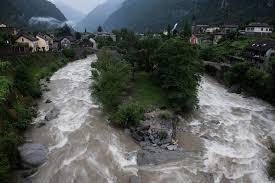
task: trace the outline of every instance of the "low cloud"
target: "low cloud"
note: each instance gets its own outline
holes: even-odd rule
[[[29,25],[34,26],[41,25],[46,26],[50,28],[54,28],[63,27],[65,24],[72,25],[72,22],[68,21],[61,21],[52,17],[33,17],[29,19]]]

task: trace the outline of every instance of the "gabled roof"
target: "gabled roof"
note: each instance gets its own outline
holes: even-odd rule
[[[18,39],[20,37],[24,37],[31,41],[38,41],[38,39],[37,38],[25,33],[20,32],[20,33],[17,34],[17,38],[15,39]]]
[[[248,45],[246,49],[257,51],[264,52],[268,51],[270,49],[275,49],[275,40],[273,39],[266,39],[264,40],[259,40],[252,43],[249,46]]]
[[[245,27],[270,27],[269,24],[265,23],[255,22],[256,23],[251,23]]]
[[[51,38],[47,35],[42,33],[38,33],[37,36],[45,40],[45,41],[49,41],[49,38]]]

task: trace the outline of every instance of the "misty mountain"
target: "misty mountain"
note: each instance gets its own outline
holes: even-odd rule
[[[63,1],[58,1],[56,2],[55,3],[55,4],[59,9],[65,16],[68,20],[74,22],[72,23],[76,23],[83,19],[85,16],[86,15],[77,10],[64,3]]]
[[[172,25],[183,20],[187,20],[191,23],[193,15],[194,4],[192,0],[126,0],[122,5],[122,7],[113,13],[105,22],[104,26],[110,30],[118,28],[128,28],[133,30],[142,32],[145,31],[160,31],[167,27],[168,24]],[[224,17],[228,17],[226,22],[231,23],[242,23],[248,21],[269,21],[275,18],[275,0],[228,0],[229,4],[228,6],[224,6],[224,0],[198,0],[197,9],[197,23],[203,23],[210,24],[223,23]],[[228,16],[224,15],[228,13]]]
[[[79,22],[75,28],[79,31],[84,31],[86,28],[87,30],[88,31],[95,31],[99,25],[103,25],[104,23],[111,14],[121,7],[121,3],[122,4],[124,0],[107,0],[105,3],[101,4],[98,6],[92,11],[80,22]]]
[[[1,22],[14,26],[24,26],[24,27],[28,26],[28,22],[31,17],[51,17],[56,19],[60,21],[65,21],[66,19],[59,9],[57,9],[55,5],[50,2],[46,0],[3,0],[1,1],[0,12],[0,22]]]

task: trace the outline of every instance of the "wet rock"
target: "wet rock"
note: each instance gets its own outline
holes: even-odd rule
[[[183,152],[173,151],[164,150],[160,148],[156,147],[150,147],[150,150],[145,148],[144,149],[146,150],[142,150],[138,152],[137,157],[137,163],[139,166],[150,165],[160,165],[158,164],[166,163],[171,161],[175,161],[183,158],[184,157],[184,153]]]
[[[51,111],[46,114],[45,119],[46,121],[50,121],[56,118],[57,118],[60,113],[60,110],[54,107]]]
[[[177,145],[169,145],[168,147],[167,145],[167,149],[170,151],[174,151],[177,150],[178,146],[177,148]]]
[[[240,94],[242,92],[241,87],[239,84],[234,84],[236,85],[231,86],[228,91],[231,93],[235,93]]]
[[[53,102],[49,99],[48,99],[44,102],[47,104],[51,103]]]
[[[38,169],[36,168],[32,168],[27,170],[22,171],[21,176],[25,178],[26,178],[36,173]]]
[[[19,154],[22,161],[22,166],[25,168],[32,168],[37,167],[41,165],[47,161],[47,149],[41,144],[37,144],[28,143],[24,144],[18,148]]]
[[[138,134],[135,132],[134,131],[131,135],[133,139],[137,141],[138,142],[139,142],[143,141],[143,137]]]
[[[48,83],[50,83],[50,78],[48,76],[46,79],[47,84]]]
[[[140,180],[138,176],[131,176],[129,180],[129,183],[140,183]]]
[[[19,182],[22,183],[32,183],[32,181],[30,177],[28,177],[23,179]]]
[[[125,134],[130,135],[131,133],[130,129],[125,129],[124,132]]]
[[[38,122],[40,123],[35,124],[35,128],[40,128],[47,125],[46,124],[43,120],[43,122]]]

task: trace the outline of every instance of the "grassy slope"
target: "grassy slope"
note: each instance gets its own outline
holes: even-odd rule
[[[135,80],[133,81],[132,94],[134,98],[135,101],[145,108],[152,106],[160,106],[158,107],[166,106],[167,104],[166,98],[164,92],[158,87],[153,85],[153,84],[150,78],[149,74],[148,74],[144,72],[139,72],[135,74]]]

